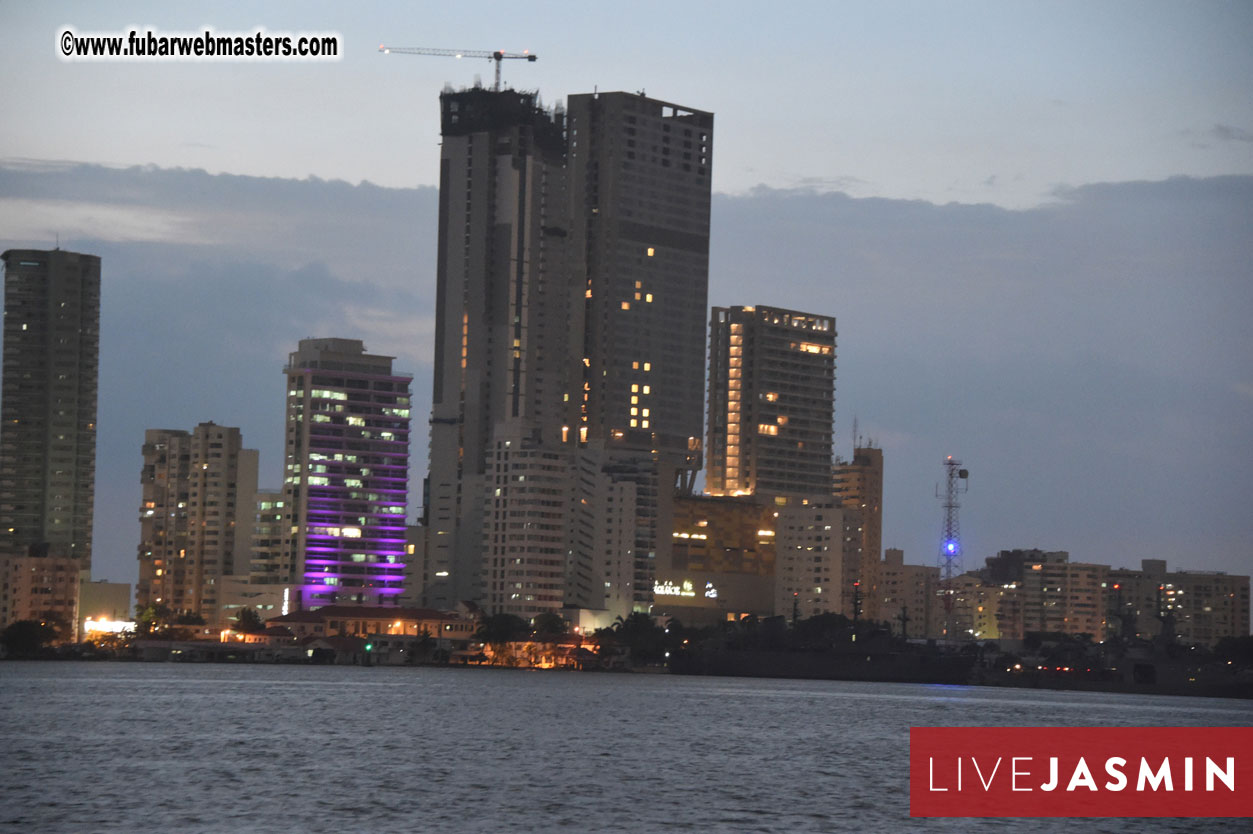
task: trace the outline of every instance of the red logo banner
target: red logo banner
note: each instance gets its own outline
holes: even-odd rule
[[[971,727],[955,728],[915,727],[910,730],[910,811],[917,817],[1253,817],[1253,727],[1223,728],[1146,727],[1126,728],[1057,727],[1013,728]]]

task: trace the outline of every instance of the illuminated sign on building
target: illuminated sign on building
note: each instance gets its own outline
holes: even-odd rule
[[[675,584],[669,580],[663,581],[655,581],[653,591],[655,596],[668,596],[691,597],[695,597],[695,592],[693,584],[690,580],[684,580],[681,586]]]
[[[111,620],[106,618],[94,619],[89,617],[84,620],[83,629],[84,633],[116,633],[133,632],[135,628],[135,623],[130,621]]]
[[[697,597],[697,593],[693,581],[684,579],[680,585],[670,580],[655,580],[653,592],[655,596]],[[712,600],[718,598],[718,591],[712,582],[705,582],[704,597]]]

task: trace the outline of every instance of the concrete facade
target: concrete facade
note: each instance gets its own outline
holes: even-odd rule
[[[145,432],[141,480],[138,606],[165,605],[175,613],[196,614],[211,626],[219,621],[219,590],[224,577],[247,572],[250,563],[259,452],[244,448],[240,429],[207,422],[190,431],[151,428]]]

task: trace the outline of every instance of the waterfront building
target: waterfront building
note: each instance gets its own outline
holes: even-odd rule
[[[789,618],[804,619],[825,613],[846,613],[851,619],[851,608],[844,608],[839,585],[843,572],[844,555],[841,540],[844,512],[833,497],[804,499],[792,497],[782,503],[775,498],[776,563],[775,576],[775,613]]]
[[[630,559],[629,607],[645,610],[651,602],[655,562],[669,553],[674,486],[690,491],[700,463],[705,306],[707,294],[712,116],[626,92],[570,97],[569,110],[540,108],[535,94],[477,88],[441,94],[441,177],[435,361],[422,602],[439,608],[474,599],[494,610],[529,616],[566,605],[621,607],[625,559]],[[631,489],[632,524],[622,524],[618,497]],[[610,538],[592,540],[598,524]]]
[[[79,640],[85,639],[89,631],[85,624],[94,624],[97,630],[103,629],[111,631],[122,628],[121,624],[134,621],[134,611],[132,603],[132,586],[128,583],[118,583],[101,580],[95,582],[82,579],[80,585],[77,623]]]
[[[632,605],[641,611],[651,604],[656,565],[666,561],[671,547],[674,493],[690,494],[701,466],[710,207],[714,114],[634,93],[608,92],[568,97],[568,163],[571,205],[571,267],[580,303],[571,322],[583,334],[576,391],[578,438],[600,446],[616,481],[636,483]]]
[[[0,560],[0,620],[4,625],[23,620],[46,622],[58,631],[58,640],[68,642],[73,640],[79,619],[79,583],[84,573],[76,556],[38,555],[11,556]]]
[[[487,564],[485,529],[504,536],[510,509],[496,502],[497,455],[505,438],[524,437],[532,448],[553,451],[570,444],[578,408],[571,380],[581,359],[581,328],[571,325],[576,290],[568,268],[569,213],[563,113],[541,108],[536,95],[509,90],[497,92],[477,88],[441,94],[441,163],[434,375],[426,510],[428,578],[423,593],[424,603],[443,608],[462,600],[484,600],[489,589],[500,590],[503,565]],[[551,608],[551,589],[523,588],[522,602],[539,602],[537,610]],[[511,496],[525,504],[525,481]]]
[[[710,331],[708,465],[706,492],[715,495],[759,494],[804,496],[831,495],[832,472],[836,327],[833,317],[760,306],[713,308]]]
[[[674,503],[674,525],[670,558],[657,566],[654,588],[654,614],[675,617],[684,624],[702,624],[739,619],[750,614],[763,618],[776,614],[775,594],[778,559],[778,532],[780,509],[771,499],[760,496],[676,496]]]
[[[302,339],[286,365],[286,454],[283,495],[285,517],[279,582],[291,586],[289,601],[294,611],[335,604],[396,605],[403,590],[410,411],[410,377],[393,373],[393,357],[369,354],[359,339]]]
[[[1207,571],[1168,571],[1166,560],[1144,559],[1139,570],[1121,568],[1109,570],[1103,593],[1103,604],[1109,616],[1110,632],[1126,638],[1157,639],[1165,626],[1185,645],[1198,644],[1212,647],[1224,638],[1248,636],[1250,627],[1250,576]]]
[[[887,548],[878,572],[879,620],[888,623],[896,634],[912,638],[937,637],[942,629],[942,603],[937,597],[940,569],[934,565],[904,564],[902,549]]]
[[[1048,632],[1075,635],[1086,634],[1099,641],[1106,634],[1106,614],[1103,590],[1107,583],[1109,566],[1071,562],[1066,551],[1048,552],[1033,549],[1002,551],[987,560],[987,568],[979,572],[987,584],[1008,591],[998,619],[999,636],[1006,639],[1022,639],[1029,632]]]
[[[287,628],[297,640],[312,637],[391,635],[421,638],[424,634],[434,639],[466,640],[472,637],[477,626],[475,619],[457,611],[446,611],[422,608],[408,608],[389,605],[384,606],[354,605],[329,605],[312,610],[296,611],[265,620],[268,628]]]
[[[80,571],[90,575],[94,492],[101,262],[97,256],[58,250],[9,250],[0,255],[4,270],[3,372],[0,387],[0,560],[23,560],[23,566],[10,566],[9,577],[21,573],[25,578],[7,591],[0,589],[0,626],[29,614],[28,604],[40,608],[40,598],[48,598],[49,610],[70,617],[64,624],[71,634],[76,624],[78,576],[64,568],[64,560],[72,560]],[[30,599],[20,595],[36,586],[47,590]],[[59,560],[42,566],[24,563],[31,558]]]
[[[858,441],[851,460],[837,462],[834,471],[834,491],[845,513],[844,555],[842,585],[845,610],[851,610],[854,584],[858,582],[862,618],[872,621],[881,621],[885,618],[880,608],[882,594],[881,585],[882,502],[884,463],[882,450],[872,445],[861,445]]]
[[[709,401],[707,494],[718,496],[755,496],[771,513],[769,528],[777,551],[773,580],[773,611],[782,616],[804,618],[821,613],[848,612],[840,593],[845,557],[842,546],[845,517],[832,495],[832,473],[836,332],[834,317],[759,305],[713,308],[709,340]]]
[[[145,432],[141,481],[138,605],[166,606],[176,614],[198,615],[211,627],[220,620],[220,591],[225,577],[248,573],[255,517],[258,451],[244,448],[240,429],[205,422],[190,431],[151,428]]]
[[[609,458],[601,444],[580,447],[574,457],[573,488],[570,497],[570,536],[565,585],[565,614],[580,622],[594,620],[608,626],[618,617],[627,617],[635,607],[636,565],[635,553],[638,487],[638,478]],[[583,613],[573,614],[570,609],[580,609]]]
[[[295,573],[294,563],[284,561],[283,538],[287,515],[285,508],[284,492],[280,490],[258,490],[255,495],[255,511],[250,549],[249,582],[254,585],[278,585]]]
[[[573,222],[571,230],[573,271],[579,276],[586,336],[583,380],[587,396],[580,414],[590,440],[610,440],[620,431],[630,447],[675,453],[685,462],[694,442],[699,447],[703,424],[704,326],[707,307],[709,228],[714,115],[638,94],[615,92],[574,95],[569,98],[569,164]]]
[[[1030,599],[1034,605],[1030,610],[1038,620],[1046,616],[1042,603],[1053,604],[1038,597],[1026,595],[1021,587],[1014,586],[1006,587],[987,583],[984,576],[977,572],[968,572],[955,576],[947,588],[953,597],[952,610],[947,621],[941,616],[931,637],[953,641],[982,641],[1004,639],[1022,640],[1021,617],[1011,612],[1021,612],[1024,598]],[[942,609],[943,601],[937,596],[934,605]]]
[[[251,609],[262,621],[285,613],[290,606],[288,587],[274,584],[254,584],[248,574],[226,575],[217,584],[218,609],[214,619],[206,621],[218,630],[234,629],[238,627],[240,614],[243,609]]]

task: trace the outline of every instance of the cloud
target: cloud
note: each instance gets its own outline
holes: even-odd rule
[[[1175,567],[1241,570],[1253,530],[1241,497],[1253,490],[1253,476],[1232,451],[1246,448],[1253,433],[1247,366],[1253,343],[1246,321],[1253,304],[1253,176],[1058,187],[1051,204],[1032,210],[868,198],[812,187],[713,196],[710,301],[716,305],[761,303],[837,316],[837,448],[847,457],[853,413],[886,453],[885,544],[904,547],[911,562],[931,559],[940,515],[932,493],[944,454],[961,456],[972,471],[972,490],[962,510],[966,550],[977,561],[1001,548],[1039,545],[1071,550],[1076,559],[1133,564],[1146,555],[1168,558]],[[103,256],[97,559],[102,576],[133,578],[138,455],[145,427],[191,427],[204,420],[242,427],[246,443],[262,450],[262,482],[279,483],[283,442],[282,365],[301,337],[340,336],[363,339],[371,351],[396,356],[396,370],[414,374],[413,482],[424,473],[427,453],[421,424],[430,397],[437,206],[435,189],[389,189],[313,179],[289,180],[17,160],[0,164],[2,246],[50,246],[44,227],[75,230],[62,246]]]
[[[849,191],[869,185],[868,181],[852,176],[824,177],[807,176],[791,177],[792,188],[822,192],[835,191]]]
[[[116,241],[180,241],[186,243],[202,243],[206,241],[197,237],[187,218],[177,213],[143,206],[124,206],[105,203],[43,199],[0,198],[0,224],[12,238],[55,240],[92,239]]]
[[[1247,143],[1253,143],[1253,132],[1227,125],[1217,124],[1210,130],[1210,135],[1221,141],[1233,141]]]

